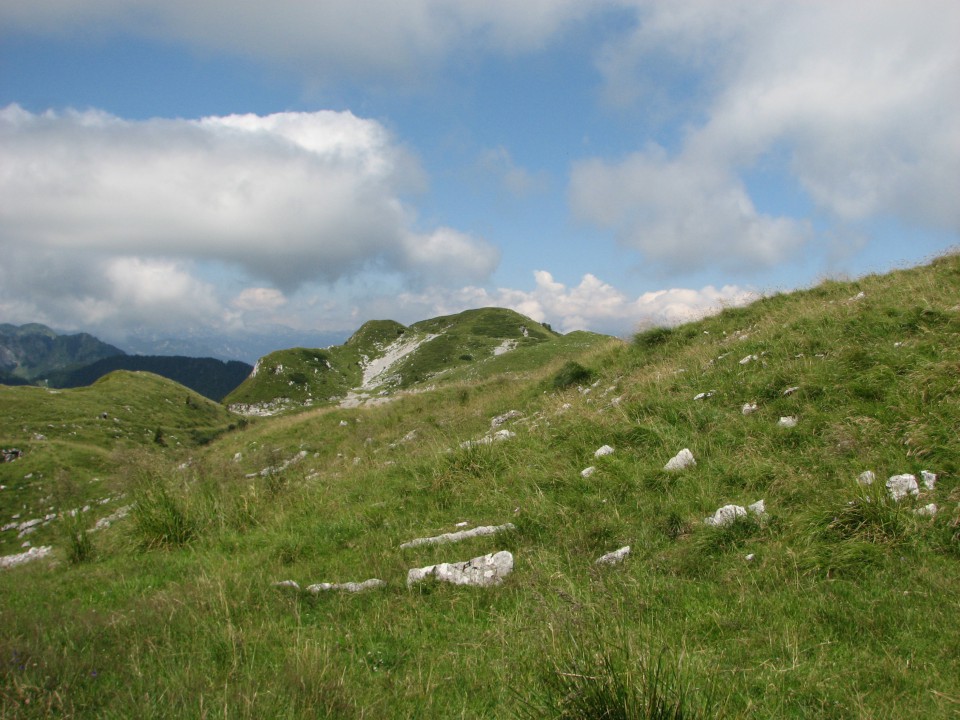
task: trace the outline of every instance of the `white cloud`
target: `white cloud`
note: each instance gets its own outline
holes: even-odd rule
[[[696,0],[685,4],[636,1],[638,26],[607,46],[598,62],[607,79],[607,94],[638,103],[672,102],[701,121],[688,127],[679,149],[669,154],[658,148],[647,148],[616,163],[593,158],[575,165],[571,181],[571,203],[579,217],[614,230],[623,243],[674,269],[694,268],[718,262],[727,266],[767,265],[785,260],[811,236],[808,228],[790,218],[769,216],[757,210],[741,178],[744,172],[771,155],[786,154],[790,172],[829,221],[849,225],[892,215],[910,226],[960,232],[960,95],[955,88],[960,72],[960,5],[951,0],[806,3]],[[655,91],[664,77],[688,80],[668,99]]]
[[[538,48],[563,29],[602,3],[598,0],[530,0],[520,4],[507,0],[404,0],[325,0],[321,2],[278,0],[272,3],[238,3],[227,0],[205,0],[199,3],[182,0],[144,0],[133,4],[125,0],[86,0],[83,4],[66,0],[32,0],[28,3],[0,3],[0,26],[33,32],[103,36],[119,31],[187,43],[205,50],[225,51],[238,55],[293,63],[307,75],[324,77],[340,73],[369,73],[410,74],[449,52],[476,49],[515,53]]]
[[[538,269],[534,273],[535,287],[529,291],[507,288],[491,291],[476,287],[466,287],[456,290],[434,288],[417,294],[404,292],[396,299],[395,310],[415,319],[456,313],[471,308],[490,306],[511,308],[540,322],[547,322],[562,332],[587,329],[621,336],[631,334],[639,328],[654,325],[673,325],[694,320],[727,307],[743,304],[756,298],[755,294],[743,288],[730,285],[719,288],[709,286],[699,289],[671,288],[632,297],[589,273],[584,275],[577,286],[569,287],[555,280],[550,272]]]
[[[275,311],[287,304],[288,300],[283,293],[274,288],[253,287],[242,290],[231,302],[232,306],[242,311],[252,312],[265,311]]]
[[[0,111],[0,194],[6,199],[0,211],[0,246],[78,253],[188,260],[210,260],[242,268],[250,276],[289,290],[309,281],[331,282],[351,276],[371,266],[416,277],[435,272],[439,283],[446,277],[482,282],[500,259],[489,243],[446,228],[424,233],[414,230],[415,213],[401,195],[424,184],[418,164],[379,123],[344,112],[283,113],[262,117],[252,115],[183,120],[128,121],[98,111],[32,114],[14,105]]]
[[[522,199],[539,192],[545,191],[549,185],[549,177],[545,172],[533,173],[516,163],[506,148],[500,146],[496,148],[484,151],[479,157],[478,166],[481,171],[495,178],[510,195],[518,199]]]

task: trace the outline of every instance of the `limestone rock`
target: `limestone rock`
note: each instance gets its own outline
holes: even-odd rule
[[[927,505],[917,509],[914,511],[917,515],[929,517],[934,517],[938,511],[938,507],[935,503],[931,503]]]
[[[934,490],[937,479],[937,475],[933,473],[926,470],[922,470],[921,473],[922,481],[925,489],[930,490]]]
[[[401,550],[425,545],[431,545],[452,543],[471,538],[481,536],[493,535],[501,532],[515,530],[515,526],[511,523],[507,523],[499,526],[482,526],[467,530],[450,533],[445,533],[438,536],[418,538],[404,543],[400,545]]]
[[[781,416],[778,422],[778,426],[786,428],[792,428],[796,426],[798,422],[797,416]]]
[[[606,554],[602,556],[595,561],[595,564],[600,564],[613,565],[618,564],[625,560],[629,555],[631,550],[630,546],[626,546]]]
[[[758,409],[758,405],[755,403],[745,403],[741,409],[742,414],[746,416],[751,414]]]
[[[407,583],[408,587],[432,577],[437,580],[454,584],[486,587],[500,584],[506,576],[512,572],[514,560],[510,551],[500,551],[462,562],[437,564],[421,568],[413,568],[408,571]]]
[[[42,546],[38,547],[32,547],[24,552],[12,555],[0,556],[0,569],[7,569],[29,562],[40,559],[49,554],[52,550],[52,546]]]
[[[299,584],[293,580],[284,580],[273,583],[273,587],[280,588],[289,588],[299,592],[300,588]]]
[[[690,450],[684,447],[677,455],[670,459],[663,469],[667,471],[679,471],[696,465],[696,461]]]
[[[704,524],[716,527],[724,527],[733,524],[738,517],[743,517],[747,515],[747,510],[741,506],[732,504],[728,504],[716,510],[713,516],[704,519]]]
[[[362,582],[332,583],[320,583],[311,585],[306,588],[307,591],[315,595],[321,592],[336,591],[353,592],[361,592],[365,590],[381,588],[386,586],[386,582],[378,578],[372,578]]]
[[[891,497],[894,501],[898,502],[909,495],[915,496],[919,494],[919,488],[915,476],[911,474],[901,474],[890,477],[887,481],[886,485]]]
[[[857,481],[859,485],[864,486],[870,486],[875,481],[876,477],[875,472],[868,470],[863,472],[858,476]]]
[[[581,471],[580,476],[585,479],[591,477],[594,473],[596,469],[594,466],[589,466]]]
[[[594,454],[597,458],[613,454],[615,452],[613,447],[608,445],[604,445],[596,450]]]

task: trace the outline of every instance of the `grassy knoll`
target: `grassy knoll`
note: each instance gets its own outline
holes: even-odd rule
[[[524,373],[484,373],[370,409],[322,409],[263,421],[171,459],[162,453],[130,453],[111,479],[125,485],[135,507],[126,519],[95,535],[82,563],[57,544],[53,557],[0,573],[0,717],[110,717],[581,718],[610,717],[848,718],[955,717],[960,710],[960,487],[957,482],[960,453],[960,256],[947,256],[929,266],[776,296],[680,328],[644,332],[630,344],[610,342],[575,356],[593,382],[580,385],[562,357]],[[405,584],[407,569],[497,551],[514,553],[515,571],[497,588]],[[452,531],[460,521],[475,525],[515,524],[514,531],[443,546],[399,547],[406,539]],[[346,582],[378,577],[388,586],[362,593],[307,594],[272,586],[275,581]],[[883,486],[889,475],[936,472],[936,485],[895,504]],[[767,511],[718,528],[703,521],[724,504],[748,505],[762,498]],[[492,431],[491,418],[519,410],[500,427],[516,434],[505,441],[462,447]],[[673,473],[662,468],[682,447],[691,449],[697,466]],[[621,566],[595,565],[598,556],[628,544],[633,552]],[[874,485],[857,484],[865,469],[876,473]],[[934,518],[914,512],[930,503],[939,506]],[[606,443],[614,453],[597,459],[593,452]]]

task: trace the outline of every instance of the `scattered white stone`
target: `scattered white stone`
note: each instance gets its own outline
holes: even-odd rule
[[[903,346],[904,344],[904,342],[900,341],[896,342],[895,341],[894,346],[895,348],[899,348]]]
[[[437,580],[458,585],[491,586],[500,584],[506,576],[512,572],[514,560],[510,551],[500,551],[462,562],[437,564],[421,568],[413,568],[408,571],[407,587],[432,577]]]
[[[278,466],[268,467],[263,469],[257,473],[250,473],[245,476],[247,479],[259,476],[264,477],[282,472],[291,466],[300,462],[307,457],[307,451],[303,450],[298,453]]]
[[[511,410],[506,413],[495,417],[491,421],[491,428],[494,429],[507,422],[516,418],[522,417],[522,413],[517,410]]]
[[[742,506],[730,504],[722,507],[716,510],[713,516],[704,519],[704,524],[716,527],[724,527],[734,523],[737,517],[742,517],[747,515],[747,510]]]
[[[236,462],[240,462],[242,459],[242,453],[237,451],[233,457],[233,461]]]
[[[933,473],[926,470],[922,470],[921,473],[922,481],[925,489],[929,490],[933,490],[935,486],[937,479],[937,475]]]
[[[572,408],[572,404],[568,403],[563,403],[561,406],[560,410],[563,411],[568,410]]]
[[[630,546],[626,546],[606,554],[602,556],[595,561],[595,564],[599,564],[614,565],[620,563],[628,557],[631,550]]]
[[[669,460],[663,469],[667,471],[676,471],[685,469],[696,465],[695,459],[690,449],[684,448],[679,453]]]
[[[796,426],[798,422],[797,416],[781,416],[778,422],[778,426],[786,428],[792,428]]]
[[[40,559],[49,554],[52,550],[52,546],[42,546],[40,547],[32,547],[24,552],[17,554],[5,556],[0,556],[0,569],[7,569],[29,562]]]
[[[341,420],[339,423],[339,426],[342,427],[346,427],[350,424],[345,420]]]
[[[865,292],[861,291],[856,295],[850,298],[848,302],[855,302],[864,299],[866,296]]]
[[[745,403],[741,409],[742,414],[746,416],[751,414],[756,411],[757,411],[758,407],[757,403]]]
[[[694,400],[708,399],[714,395],[716,391],[711,389],[710,391],[702,392],[698,394],[694,397]]]
[[[610,455],[614,453],[614,448],[608,445],[603,445],[595,451],[594,456],[597,458]]]
[[[459,528],[463,528],[468,526],[470,522],[464,521],[455,524],[455,527]]]
[[[909,495],[915,496],[919,494],[919,488],[915,476],[911,474],[900,474],[891,477],[887,480],[886,485],[892,499],[898,502]]]
[[[594,473],[596,469],[594,466],[589,466],[580,472],[581,477],[585,479],[591,477]]]
[[[863,472],[858,476],[857,481],[859,485],[864,486],[868,486],[872,485],[876,478],[875,472],[868,470]]]
[[[370,589],[374,589],[386,586],[386,582],[378,578],[372,578],[361,582],[333,583],[321,583],[310,585],[305,589],[312,594],[319,594],[320,592],[331,591],[359,592]]]
[[[745,508],[742,506],[731,504],[726,505],[716,510],[713,516],[704,519],[704,524],[716,527],[725,527],[734,523],[738,517],[744,517],[752,513],[762,520],[766,517],[765,504],[762,499]]]
[[[749,561],[753,561],[755,557],[755,553],[751,553],[746,555],[744,559],[749,562]]]
[[[299,584],[293,580],[284,580],[273,583],[273,587],[282,588],[289,588],[299,592],[300,588]]]
[[[917,515],[929,517],[934,517],[938,511],[938,507],[935,503],[931,503],[927,505],[917,509],[914,511]]]
[[[411,548],[426,545],[444,544],[458,542],[462,540],[480,536],[494,535],[501,532],[515,530],[515,526],[511,523],[507,523],[499,526],[481,526],[468,530],[464,530],[452,533],[446,533],[438,536],[419,538],[406,542],[400,545],[401,549]]]
[[[757,355],[752,354],[745,357],[739,361],[739,365],[745,365],[751,362],[755,361],[759,359]]]
[[[127,516],[132,508],[131,504],[119,508],[113,513],[98,520],[90,531],[91,532],[102,530],[108,528],[114,523]]]
[[[785,390],[784,390],[783,394],[784,396],[788,396],[793,394],[799,390],[801,388],[798,386],[793,386],[795,387],[790,387]]]

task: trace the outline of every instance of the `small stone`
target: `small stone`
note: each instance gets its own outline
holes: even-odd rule
[[[938,513],[938,507],[935,503],[931,503],[927,505],[917,509],[913,512],[920,516],[933,517]]]
[[[585,479],[591,477],[594,473],[596,469],[593,465],[584,469],[580,472],[581,477]]]
[[[299,592],[300,588],[299,584],[293,580],[284,580],[273,583],[273,587],[282,588],[289,588]]]
[[[926,470],[922,470],[921,473],[922,481],[925,489],[930,490],[934,490],[937,479],[937,475],[933,473]]]
[[[663,469],[667,471],[679,471],[696,465],[695,459],[690,449],[684,448],[675,456],[669,460]]]
[[[859,485],[864,486],[868,486],[872,485],[876,478],[875,474],[872,470],[868,470],[863,472],[858,476],[857,481]]]
[[[909,495],[915,496],[919,494],[919,490],[915,476],[911,474],[901,474],[890,477],[887,481],[886,486],[892,499],[898,502]]]
[[[709,390],[711,391],[702,392],[698,394],[694,397],[694,400],[698,400],[707,399],[711,397],[715,394],[716,390]]]
[[[757,411],[758,407],[757,403],[745,403],[741,409],[742,414],[746,416],[751,414]]]
[[[790,387],[785,390],[784,390],[783,394],[784,396],[788,396],[793,394],[799,390],[801,388],[798,386],[793,386],[795,387]]]
[[[745,357],[739,361],[739,365],[745,365],[751,362],[755,361],[759,359],[757,355],[752,354]]]
[[[349,425],[348,421],[342,420],[339,422],[339,426],[341,427],[345,427]]]
[[[784,416],[779,418],[778,425],[779,427],[792,428],[796,426],[798,422],[797,416]]]
[[[613,454],[615,452],[613,447],[607,445],[603,445],[595,451],[594,455],[597,458]]]
[[[752,504],[747,507],[748,512],[755,514],[759,518],[763,518],[766,516],[765,505],[765,501],[761,499]]]
[[[602,556],[595,561],[595,564],[601,564],[612,565],[619,564],[629,556],[631,550],[630,546],[626,546],[606,554]]]
[[[517,418],[522,417],[522,413],[517,410],[511,410],[506,413],[495,417],[491,421],[491,428],[494,429],[511,420]]]
[[[749,562],[749,561],[753,561],[755,557],[755,553],[751,553],[746,555],[744,559]]]

